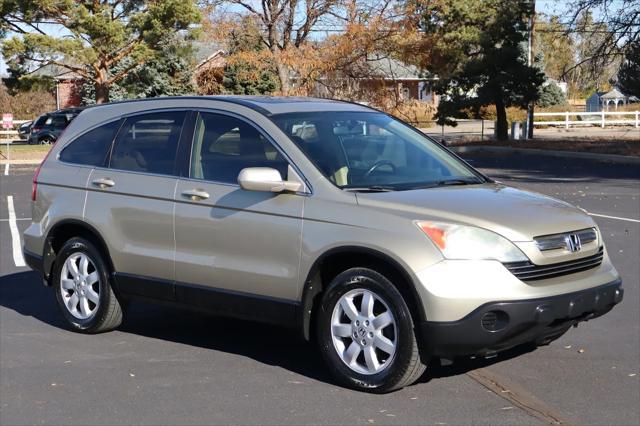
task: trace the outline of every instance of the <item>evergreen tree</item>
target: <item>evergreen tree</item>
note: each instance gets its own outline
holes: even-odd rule
[[[0,4],[0,10],[5,13],[0,20],[0,32],[10,30],[23,33],[12,37],[2,43],[3,53],[9,64],[16,63],[32,68],[52,64],[76,73],[94,85],[96,103],[109,101],[111,87],[126,78],[131,71],[154,59],[163,46],[163,40],[177,31],[189,32],[191,25],[200,20],[200,13],[195,0],[172,0],[154,1],[132,0],[81,1],[65,0],[14,0]],[[36,25],[43,20],[62,30],[63,36],[44,32]]]
[[[640,41],[636,41],[635,43],[629,45],[628,50],[625,56],[625,59],[620,68],[618,74],[618,86],[625,94],[630,96],[632,95],[640,98]]]
[[[442,77],[435,90],[443,95],[436,116],[440,124],[453,123],[452,118],[463,116],[465,110],[471,110],[477,115],[481,107],[493,104],[496,108],[498,140],[508,139],[508,123],[506,109],[512,106],[524,108],[539,97],[538,89],[544,81],[544,74],[535,66],[527,66],[524,48],[527,40],[528,19],[532,11],[531,2],[523,0],[512,1],[490,0],[479,2],[469,2],[465,0],[452,0],[436,4],[441,6],[425,11],[424,26],[435,37],[440,37],[444,40],[431,57],[447,58],[439,71]]]

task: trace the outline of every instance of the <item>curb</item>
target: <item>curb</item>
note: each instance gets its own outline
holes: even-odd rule
[[[629,156],[610,154],[601,154],[580,152],[547,150],[528,148],[519,148],[495,146],[448,146],[447,148],[458,154],[479,152],[496,153],[513,153],[525,155],[535,155],[562,158],[578,158],[596,161],[621,164],[640,165],[640,157]]]
[[[39,165],[42,161],[44,159],[39,159],[19,160],[10,160],[2,159],[4,160],[0,160],[0,164],[5,165],[3,164],[18,165]]]

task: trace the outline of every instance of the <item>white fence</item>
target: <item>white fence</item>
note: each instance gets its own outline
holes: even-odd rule
[[[18,136],[18,131],[16,130],[6,130],[2,129],[4,130],[0,130],[0,139],[6,139],[4,138],[12,139]],[[13,124],[15,128],[22,124],[31,120],[13,120]]]
[[[603,128],[607,125],[633,125],[637,128],[640,128],[640,111],[630,111],[632,112],[620,111],[582,112],[570,112],[542,112],[534,113],[534,118],[543,117],[555,117],[560,116],[565,118],[563,120],[547,121],[534,121],[534,126],[564,126],[567,130],[573,125],[591,126],[598,125]],[[570,119],[575,116],[575,120]],[[631,118],[626,119],[627,115]]]
[[[3,159],[9,160],[11,159],[10,152],[10,145],[13,141],[19,137],[17,130],[6,130],[2,129],[4,130],[0,130],[0,141],[4,144],[6,144],[6,152],[4,155],[0,155],[0,160],[5,160]],[[31,120],[14,120],[13,123],[15,127]]]

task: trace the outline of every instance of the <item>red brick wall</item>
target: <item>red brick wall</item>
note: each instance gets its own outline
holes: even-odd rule
[[[62,80],[58,81],[57,86],[59,108],[75,107],[80,105],[82,98],[82,90],[83,80],[78,79],[76,80]]]

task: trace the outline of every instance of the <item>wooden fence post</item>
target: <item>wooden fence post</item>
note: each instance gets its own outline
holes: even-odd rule
[[[565,129],[569,129],[569,112],[567,112],[569,111],[565,112]]]
[[[601,128],[605,128],[605,111],[601,111]]]

